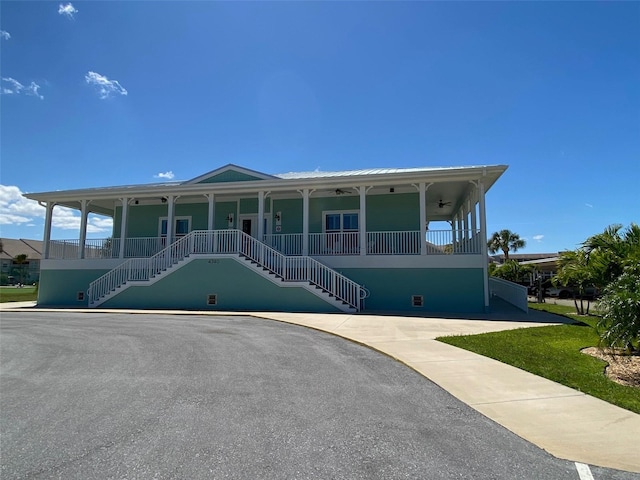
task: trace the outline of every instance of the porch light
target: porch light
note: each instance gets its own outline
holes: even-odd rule
[[[275,220],[278,222],[282,221],[281,220],[281,216],[280,212],[277,212],[275,215]]]

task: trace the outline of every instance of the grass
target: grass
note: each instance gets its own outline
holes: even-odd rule
[[[438,340],[503,362],[578,390],[639,414],[640,412],[640,389],[621,385],[608,379],[604,373],[606,362],[579,352],[583,348],[598,345],[598,336],[594,328],[597,321],[597,316],[578,317],[581,323],[566,325],[536,327],[476,335],[442,337]],[[530,308],[542,310],[576,319],[574,308],[561,305],[547,304],[529,304]]]
[[[14,302],[31,301],[35,301],[37,297],[37,291],[35,286],[26,286],[22,288],[10,287],[2,286],[4,287],[0,287],[0,302]]]

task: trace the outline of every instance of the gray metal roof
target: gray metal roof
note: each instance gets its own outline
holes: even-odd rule
[[[325,178],[370,175],[381,175],[399,173],[423,173],[452,170],[458,170],[462,168],[482,168],[482,166],[470,166],[468,167],[425,167],[403,168],[382,168],[355,170],[339,171],[319,171],[319,170],[304,172],[292,172],[274,175],[275,177],[283,179]]]

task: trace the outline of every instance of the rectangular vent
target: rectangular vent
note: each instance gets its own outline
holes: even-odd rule
[[[84,301],[85,297],[85,293],[83,291],[79,291],[78,293],[77,291],[77,301]]]
[[[209,294],[207,297],[207,305],[217,305],[217,294]]]
[[[412,306],[415,307],[423,307],[423,296],[421,295],[413,295],[412,298]]]

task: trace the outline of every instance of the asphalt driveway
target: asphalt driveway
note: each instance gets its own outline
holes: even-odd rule
[[[360,345],[306,328],[247,317],[217,317],[81,313],[3,312],[1,321],[0,426],[2,433],[2,463],[0,472],[3,479],[32,478],[98,479],[109,478],[251,479],[286,478],[385,479],[395,478],[464,479],[579,479],[574,463],[553,457],[487,419],[406,366]],[[593,473],[598,478],[634,478],[632,474],[603,469]]]

